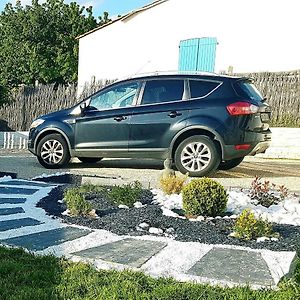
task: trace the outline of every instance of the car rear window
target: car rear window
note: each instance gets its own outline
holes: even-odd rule
[[[220,83],[216,82],[205,81],[197,80],[190,80],[189,82],[190,88],[191,98],[197,98],[204,97],[210,93],[220,85]]]
[[[237,81],[234,85],[235,91],[236,89],[237,94],[243,97],[248,97],[253,100],[258,101],[263,101],[263,97],[262,95],[251,81],[252,80],[239,80],[241,81]]]

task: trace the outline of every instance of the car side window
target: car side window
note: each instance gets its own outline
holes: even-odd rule
[[[151,80],[146,82],[141,104],[145,105],[146,104],[152,104],[165,102],[182,100],[183,95],[184,91],[184,80]]]
[[[132,105],[136,94],[138,89],[138,83],[137,82],[133,83],[121,84],[99,93],[91,97],[90,105],[89,105],[91,109],[104,110],[104,109],[119,108],[130,106]]]
[[[189,80],[191,98],[199,98],[204,97],[210,93],[221,84],[218,82],[205,81],[197,80]]]

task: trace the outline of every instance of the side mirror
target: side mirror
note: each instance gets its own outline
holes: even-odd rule
[[[86,103],[87,102],[83,102],[80,106],[80,115],[83,116],[87,106]]]

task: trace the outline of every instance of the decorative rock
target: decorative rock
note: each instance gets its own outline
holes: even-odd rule
[[[234,214],[229,217],[231,219],[236,219],[238,216]]]
[[[206,218],[202,216],[198,216],[196,220],[199,221],[204,221],[205,219]]]
[[[215,219],[222,219],[222,217],[220,216],[216,216]]]
[[[140,224],[139,223],[138,227],[144,229],[148,229],[150,226],[148,223],[144,222]]]
[[[58,200],[57,202],[61,204],[65,203],[64,202],[63,200]]]
[[[128,209],[130,208],[126,205],[120,204],[118,207],[118,208],[123,209]]]
[[[60,214],[66,216],[70,215],[70,210],[68,209],[66,210]]]
[[[224,220],[229,219],[231,218],[228,216],[224,216],[223,219],[226,219]]]
[[[236,237],[236,232],[233,232],[228,235],[230,237]]]
[[[157,234],[158,235],[163,234],[163,230],[159,228],[154,227],[150,227],[149,229],[149,233],[153,234]]]
[[[258,243],[268,241],[266,240],[270,240],[270,238],[266,237],[260,237],[258,238],[257,238],[256,242]]]
[[[175,229],[171,227],[169,228],[167,228],[165,232],[168,234],[174,234],[175,233]]]
[[[271,237],[271,241],[278,241],[278,238],[273,237],[272,239]]]
[[[213,220],[215,218],[211,217],[207,217],[206,220],[209,221]]]
[[[147,205],[144,205],[140,202],[135,202],[134,205],[135,208],[141,208]]]

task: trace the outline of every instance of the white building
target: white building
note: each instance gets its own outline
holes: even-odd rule
[[[113,79],[125,77],[138,73],[157,71],[177,70],[182,61],[179,63],[180,44],[182,40],[195,39],[187,42],[187,46],[200,40],[205,37],[211,37],[210,41],[218,41],[213,47],[213,64],[215,73],[226,70],[232,65],[234,72],[279,71],[284,71],[300,69],[300,40],[299,31],[300,19],[300,0],[253,0],[249,1],[233,0],[159,0],[126,15],[79,37],[79,90],[81,90],[84,84],[94,79]],[[187,59],[186,53],[181,51],[181,60]]]

